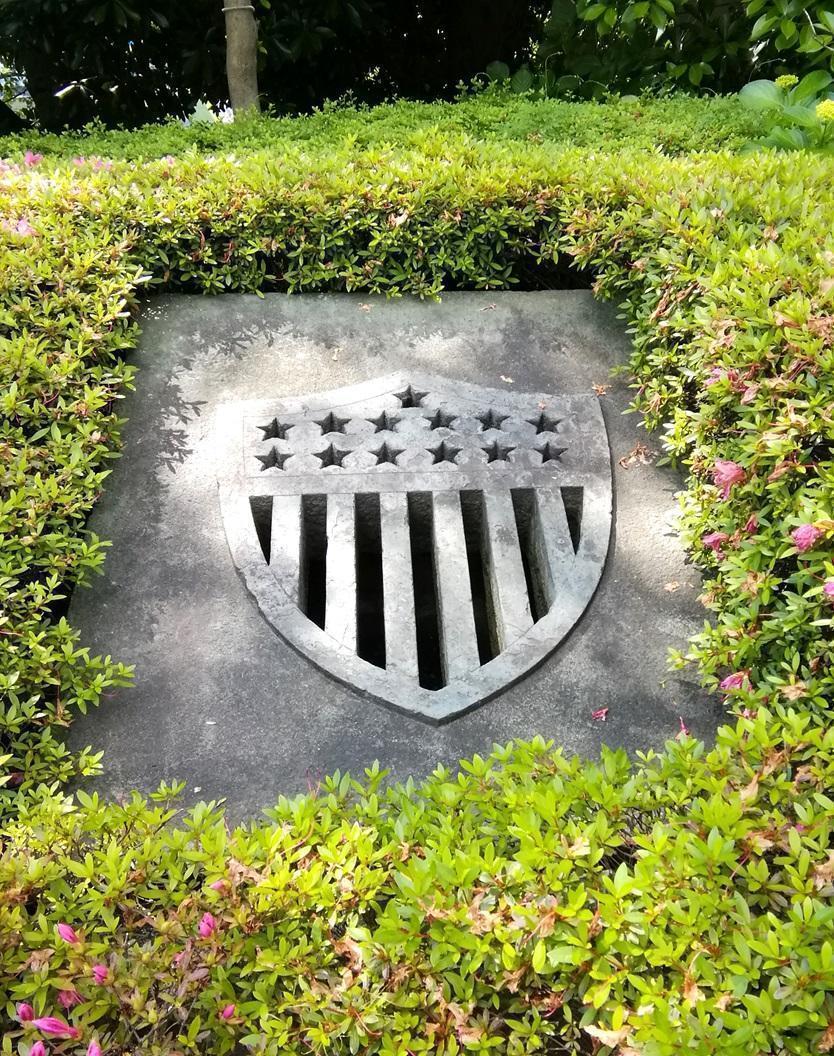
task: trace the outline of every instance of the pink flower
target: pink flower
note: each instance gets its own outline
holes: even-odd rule
[[[27,150],[24,156],[24,165],[31,167],[37,166],[43,159],[43,155],[41,153],[37,153]]]
[[[94,964],[92,970],[94,981],[99,985],[105,984],[109,978],[109,968],[103,964]]]
[[[98,1042],[94,1039],[90,1041],[87,1050],[87,1056],[102,1056],[102,1050]]]
[[[704,383],[706,387],[710,387],[724,380],[726,376],[725,371],[721,368],[716,366],[712,367]]]
[[[224,879],[218,879],[209,885],[210,889],[218,892],[222,892],[226,890],[227,886],[227,881]]]
[[[74,157],[72,160],[72,164],[78,167],[82,166],[87,163],[85,157]]]
[[[829,600],[834,600],[834,579],[829,579],[824,582],[823,588],[823,593]]]
[[[76,1005],[82,1003],[84,999],[81,996],[74,988],[70,990],[60,990],[58,996],[58,1002],[65,1010],[69,1010]]]
[[[30,1049],[29,1056],[46,1056],[47,1050],[43,1042],[39,1040],[36,1040]]]
[[[21,1023],[33,1021],[34,1017],[34,1008],[28,1003],[22,1002],[17,1005],[16,1011],[18,1019]]]
[[[805,552],[813,547],[822,534],[822,533],[814,524],[806,523],[793,530],[790,534],[796,548],[800,552]]]
[[[199,935],[203,938],[209,938],[214,932],[217,926],[217,922],[211,913],[206,912],[201,919],[198,928]]]
[[[604,707],[593,711],[591,716],[594,721],[606,721],[607,715],[610,708]]]
[[[80,1037],[80,1031],[76,1028],[69,1025],[61,1019],[52,1016],[48,1016],[32,1020],[33,1027],[45,1034],[76,1040]]]
[[[222,1020],[229,1020],[234,1016],[235,1012],[235,1003],[229,1003],[220,1011],[219,1015]]]
[[[749,533],[757,530],[758,526],[758,521],[757,516],[754,512],[748,519],[744,527],[744,531]]]
[[[720,683],[720,690],[728,691],[742,688],[748,676],[748,671],[739,671],[726,676]]]
[[[80,941],[79,936],[71,926],[65,923],[59,923],[57,926],[57,931],[61,939],[70,944],[75,944]]]
[[[701,540],[704,546],[712,550],[718,558],[723,559],[724,555],[722,548],[722,544],[728,540],[729,536],[723,532],[712,532],[703,536]]]
[[[108,170],[112,169],[112,160],[106,159],[102,159],[98,157],[94,157],[91,161],[92,168],[95,170]]]
[[[679,738],[683,736],[687,736],[690,734],[690,730],[686,725],[682,717],[679,717],[679,732],[677,736]]]
[[[743,482],[746,477],[743,467],[736,462],[719,459],[715,461],[713,472],[713,481],[721,490],[722,499],[728,499],[731,488],[736,484]]]

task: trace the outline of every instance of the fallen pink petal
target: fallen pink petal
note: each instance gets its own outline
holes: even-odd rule
[[[606,721],[609,710],[609,707],[603,707],[592,712],[592,716],[591,716],[594,721]]]
[[[690,735],[690,731],[684,721],[682,717],[679,717],[679,730],[678,737]]]

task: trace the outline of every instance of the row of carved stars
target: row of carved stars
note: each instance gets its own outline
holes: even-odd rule
[[[502,423],[510,419],[512,415],[500,413],[491,408],[487,411],[474,414],[452,413],[440,408],[432,411],[426,408],[431,430],[452,427],[453,422],[463,417],[473,417],[482,423],[484,431],[501,428]],[[266,425],[259,427],[264,434],[263,439],[287,439],[288,431],[310,419],[302,419],[295,421],[284,421],[276,417]],[[353,419],[349,417],[343,417],[331,410],[321,418],[312,419],[314,425],[319,426],[323,434],[346,432],[345,428]],[[376,418],[362,418],[375,426],[375,432],[392,431],[397,423],[403,420],[403,417],[384,409]],[[555,432],[561,420],[543,411],[532,417],[523,420],[535,426],[537,434],[547,432]]]
[[[309,453],[319,460],[322,468],[332,466],[341,467],[345,457],[358,452],[350,449],[341,449],[330,443],[325,449]],[[438,445],[426,449],[433,457],[433,464],[446,463],[454,463],[464,449],[456,446],[445,440]],[[276,469],[283,470],[287,461],[296,455],[291,452],[282,452],[273,447],[266,455],[256,456],[262,464],[262,469]],[[397,465],[397,458],[405,452],[405,448],[397,448],[386,441],[378,449],[367,452],[376,457],[376,465],[387,464]],[[515,446],[501,444],[497,439],[480,449],[487,454],[487,463],[507,461],[510,453],[516,450]],[[566,449],[548,441],[543,446],[532,449],[541,455],[543,463],[558,461]]]

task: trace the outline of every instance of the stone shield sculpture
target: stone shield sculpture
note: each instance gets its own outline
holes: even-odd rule
[[[434,724],[446,721],[498,694],[549,656],[582,614],[599,582],[608,549],[612,510],[611,464],[603,416],[595,396],[510,393],[430,376],[409,373],[310,396],[225,404],[217,420],[218,478],[224,526],[233,559],[265,617],[288,643],[328,674],[387,705]]]

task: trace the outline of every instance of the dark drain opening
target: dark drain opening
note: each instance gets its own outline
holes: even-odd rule
[[[533,621],[537,622],[545,616],[549,610],[551,597],[546,554],[544,546],[542,528],[537,500],[533,489],[512,489],[512,498],[529,601]]]
[[[299,606],[309,619],[323,629],[325,624],[326,597],[327,497],[321,493],[302,496],[301,523],[300,572]]]
[[[570,535],[574,553],[578,552],[581,531],[584,491],[583,487],[561,487],[561,493],[564,506]]]
[[[485,543],[485,520],[483,492],[471,490],[461,492],[460,497],[465,539],[477,643],[480,663],[485,664],[498,655],[499,649],[496,626],[494,600],[492,596],[491,581],[488,572],[489,550]]]
[[[272,506],[273,500],[271,496],[255,496],[250,498],[250,506],[258,540],[267,564],[270,560],[271,548],[271,534]]]
[[[378,493],[356,493],[355,498],[356,582],[357,592],[357,653],[364,660],[378,667],[384,668],[386,663],[382,548],[381,541],[380,501]]]
[[[439,619],[433,538],[433,511],[431,494],[424,492],[408,493],[409,531],[414,592],[419,684],[428,690],[437,690],[445,685],[441,656]]]

